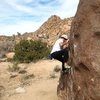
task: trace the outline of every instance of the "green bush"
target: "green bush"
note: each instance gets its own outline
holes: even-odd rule
[[[46,44],[48,43],[45,43],[40,40],[34,40],[36,41],[29,40],[31,41],[27,40],[21,40],[23,41],[19,41],[21,42],[15,45],[15,54],[14,59],[21,62],[28,62],[35,61],[39,60],[43,58],[47,58],[50,52],[50,47]]]

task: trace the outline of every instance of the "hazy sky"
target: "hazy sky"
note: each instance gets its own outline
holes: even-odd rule
[[[25,32],[33,32],[41,26],[50,16],[55,15],[56,15],[63,19],[64,18],[66,18],[74,16],[76,12],[79,1],[80,0],[0,0],[0,35],[12,35],[17,33],[18,32],[24,33]]]

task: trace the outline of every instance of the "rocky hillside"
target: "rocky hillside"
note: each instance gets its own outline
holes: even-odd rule
[[[39,29],[34,32],[29,33],[27,32],[22,35],[20,34],[22,33],[16,33],[19,35],[14,35],[11,37],[4,36],[0,36],[0,42],[4,41],[8,41],[6,40],[11,41],[15,41],[17,42],[23,39],[34,39],[32,40],[36,39],[40,39],[39,38],[45,41],[50,43],[51,44],[53,43],[56,38],[57,38],[62,34],[69,34],[70,30],[71,23],[73,18],[68,18],[62,19],[59,17],[55,15],[54,15],[50,17],[47,21],[43,23]]]
[[[50,44],[51,46],[57,38],[62,34],[69,34],[70,33],[70,29],[71,23],[73,18],[68,18],[62,19],[59,17],[55,15],[54,15],[50,17],[47,21],[43,23],[39,29],[34,32],[28,33],[27,32],[20,37],[23,39],[31,39],[35,40],[36,39],[40,39]]]
[[[69,34],[70,30],[71,23],[73,18],[62,19],[59,17],[55,15],[53,16],[51,16],[40,28],[36,31],[35,32],[35,37],[37,34],[38,38],[41,38],[46,41],[50,44],[51,44],[62,34]]]
[[[1,57],[6,53],[4,52],[11,51],[12,51],[15,43],[17,43],[21,40],[26,39],[30,40],[29,39],[35,40],[36,39],[40,39],[45,42],[46,42],[51,45],[52,45],[57,38],[62,34],[69,34],[70,30],[71,23],[73,18],[68,18],[62,19],[59,17],[55,15],[51,16],[46,22],[44,22],[40,28],[34,32],[29,33],[27,32],[21,35],[22,34],[18,32],[17,35],[9,36],[0,36],[0,53],[1,51],[0,56]]]
[[[71,54],[70,58],[71,62],[70,64],[72,68],[70,72],[69,70],[69,73],[61,75],[60,82],[58,88],[58,94],[59,100],[100,100],[100,0],[80,0],[80,1],[76,15],[72,23],[71,33],[70,38],[70,44],[71,42],[70,49],[70,54]]]

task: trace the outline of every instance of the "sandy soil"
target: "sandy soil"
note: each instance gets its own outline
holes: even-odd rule
[[[26,93],[20,94],[16,94],[12,96],[10,96],[8,100],[58,100],[57,97],[57,93],[56,95],[57,91],[56,93],[57,87],[57,83],[58,79],[47,79],[49,80],[41,79],[43,80],[36,81],[30,86],[29,86],[24,89],[26,89]]]
[[[14,92],[10,95],[6,94],[5,99],[6,100],[58,100],[57,97],[57,87],[59,79],[60,72],[56,73],[54,73],[54,67],[58,65],[59,66],[61,66],[61,63],[57,61],[53,60],[52,61],[50,60],[43,60],[41,61],[40,61],[36,63],[25,64],[21,64],[18,66],[24,67],[22,66],[26,67],[27,73],[30,74],[34,74],[35,77],[30,81],[29,81],[31,84],[27,86],[23,86],[25,90],[25,92],[23,93],[15,93],[15,89],[18,87],[17,81],[18,82],[20,82],[16,79],[18,78],[9,79],[9,73],[7,71],[8,64],[12,64],[10,63],[1,63],[0,65],[0,69],[3,69],[1,70],[0,71],[0,78],[3,78],[4,76],[3,82],[7,80],[8,79],[8,82],[6,82],[5,84],[7,88],[8,90],[9,91],[9,89],[12,89],[13,91]],[[51,74],[55,74],[55,78],[51,78]],[[11,85],[8,85],[8,83],[9,81],[9,84]],[[6,93],[11,93],[9,92],[8,92]],[[17,85],[15,85],[16,83]],[[10,88],[8,88],[9,87],[10,86]]]

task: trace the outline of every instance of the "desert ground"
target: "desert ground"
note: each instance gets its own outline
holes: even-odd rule
[[[57,87],[59,80],[60,75],[60,71],[58,72],[54,71],[54,68],[58,67],[58,69],[61,69],[61,63],[59,61],[53,60],[42,60],[35,63],[31,63],[27,64],[23,63],[24,64],[18,64],[19,68],[20,66],[20,71],[10,72],[9,69],[10,66],[13,66],[13,64],[9,62],[0,62],[0,80],[1,94],[3,98],[1,99],[6,100],[58,100],[57,97]]]

